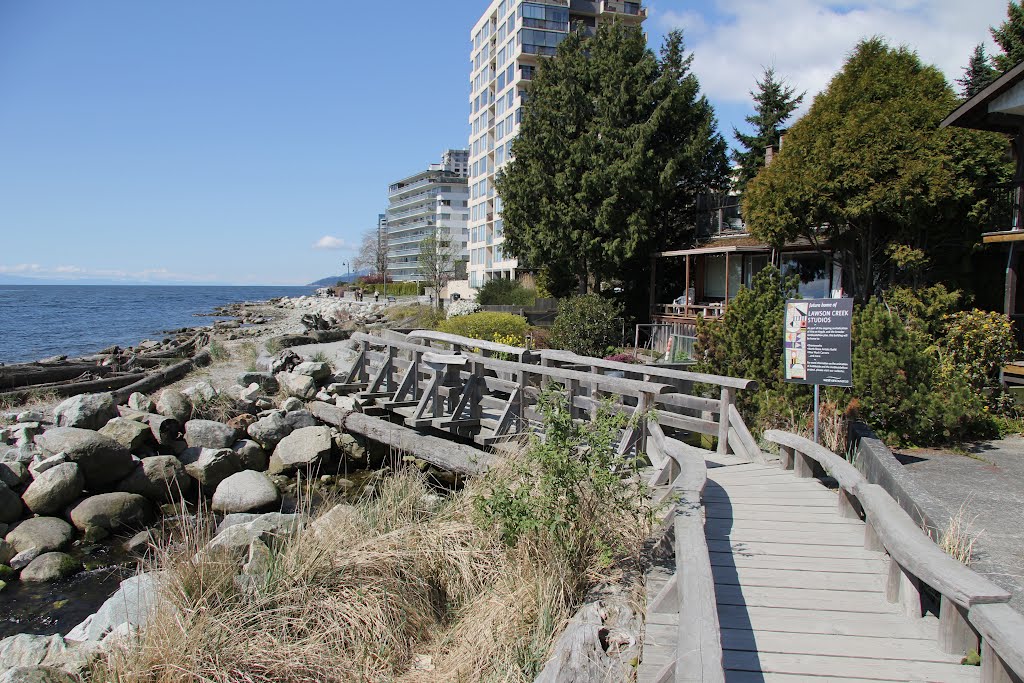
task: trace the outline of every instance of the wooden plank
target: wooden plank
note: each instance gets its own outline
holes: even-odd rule
[[[756,631],[722,628],[723,649],[742,650],[764,653],[814,654],[820,656],[847,657],[864,657],[887,660],[907,660],[950,663],[954,659],[943,653],[930,641],[919,638],[872,637],[830,634],[802,634],[798,639],[788,633],[771,631]]]
[[[717,413],[720,408],[720,400],[701,397],[683,393],[677,394],[666,394],[659,397],[657,403],[661,405],[665,405],[695,410],[705,412]]]
[[[713,436],[717,436],[719,429],[718,423],[713,421],[687,416],[657,411],[658,415],[657,419],[660,424],[673,428]]]
[[[842,675],[830,675],[826,677],[809,676],[804,674],[795,674],[735,671],[730,671],[728,674],[730,683],[806,683],[810,681],[818,681],[830,683],[863,683],[867,681],[876,681],[885,679],[854,677]],[[975,678],[966,678],[965,681],[978,680]]]
[[[883,641],[892,638],[910,638],[921,639],[934,644],[935,630],[935,619],[910,620],[893,612],[869,613],[843,612],[829,609],[809,610],[783,608],[719,605],[718,610],[722,628],[747,629],[795,634],[829,634],[876,637]]]
[[[735,530],[765,530],[771,532],[799,532],[830,537],[837,534],[845,534],[862,542],[864,525],[860,523],[844,524],[840,523],[818,524],[808,520],[787,520],[783,521],[775,520],[747,519],[707,518],[706,527],[720,531]]]
[[[771,587],[742,587],[715,583],[715,590],[720,605],[734,605],[756,607],[771,607],[808,610],[815,611],[826,605],[836,611],[873,613],[891,611],[893,607],[887,603],[881,593],[876,591],[854,591],[838,589],[827,590]]]
[[[679,623],[677,629],[677,658],[675,670],[675,682],[701,681],[705,683],[724,683],[724,677],[717,610],[716,591],[699,512],[676,515],[675,525],[676,572],[678,584],[678,594],[681,599]]]
[[[717,553],[711,553],[711,565],[723,567],[804,570],[814,570],[820,568],[822,560],[827,560],[829,568],[834,572],[867,574],[882,577],[886,569],[886,561],[882,559],[852,558],[823,558],[796,556],[787,556],[763,554],[749,554]]]
[[[729,650],[724,652],[726,667],[731,670],[754,671],[800,675],[829,677],[838,672],[872,680],[895,681],[964,681],[971,674],[970,667],[964,667],[958,664],[917,661],[875,660],[866,658],[818,656],[807,654],[753,653],[742,651]]]
[[[813,507],[791,506],[783,509],[760,506],[746,506],[730,509],[723,505],[717,505],[706,510],[706,519],[713,519],[758,520],[769,521],[805,521],[817,524],[849,524],[850,520],[838,516],[831,507]]]
[[[884,580],[879,574],[853,573],[845,573],[831,570],[826,560],[822,560],[817,569],[773,569],[757,567],[739,567],[717,564],[711,565],[716,584],[740,585],[744,587],[765,587],[798,588],[829,590],[836,586],[841,586],[845,589],[865,592],[880,591],[884,585]]]
[[[843,535],[827,538],[807,534],[799,531],[791,532],[768,532],[761,530],[742,529],[724,530],[710,527],[707,531],[707,541],[718,540],[745,541],[788,545],[807,544],[816,541],[822,545],[833,547],[839,546],[854,547],[862,546],[863,542],[862,537],[852,537]]]
[[[780,557],[786,556],[799,557],[828,557],[866,559],[877,559],[883,556],[879,553],[867,551],[861,547],[847,546],[834,546],[829,544],[797,543],[790,543],[782,544],[770,542],[742,540],[738,539],[714,539],[708,538],[708,544],[711,552],[729,553],[735,555],[755,556],[765,554]]]

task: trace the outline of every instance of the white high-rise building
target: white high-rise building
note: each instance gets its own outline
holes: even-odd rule
[[[594,31],[600,21],[616,19],[640,23],[646,19],[647,12],[641,3],[618,0],[494,0],[471,31],[469,201],[469,256],[468,273],[471,287],[478,287],[492,278],[516,278],[517,261],[502,254],[503,232],[501,200],[494,190],[494,174],[509,161],[512,140],[521,123],[521,107],[528,94],[528,87],[539,59],[553,54],[572,26],[582,23],[588,31]]]
[[[457,244],[463,261],[468,258],[468,163],[469,155],[467,150],[445,150],[440,164],[432,164],[425,170],[396,182],[389,187],[389,205],[383,223],[386,227],[388,239],[388,276],[395,281],[416,281],[424,279],[419,267],[419,257],[422,241],[436,231],[439,237],[447,237]]]

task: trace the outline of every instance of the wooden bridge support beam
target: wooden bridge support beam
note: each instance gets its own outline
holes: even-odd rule
[[[719,426],[717,452],[721,455],[727,455],[729,451],[729,406],[734,404],[736,392],[735,388],[723,386],[721,390],[719,420]]]
[[[979,652],[980,638],[968,621],[968,611],[949,599],[942,597],[941,602],[938,635],[938,645],[945,653],[963,655],[970,651]]]

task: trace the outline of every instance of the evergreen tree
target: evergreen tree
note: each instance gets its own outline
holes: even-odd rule
[[[1000,74],[991,64],[983,44],[978,44],[975,48],[968,65],[964,70],[964,75],[956,82],[961,86],[964,99],[969,99],[982,90]]]
[[[648,256],[656,245],[679,243],[691,227],[696,196],[711,187],[723,187],[727,177],[726,143],[719,133],[711,104],[701,95],[679,32],[669,34],[660,60],[648,48],[640,28],[617,22],[600,26],[595,36],[588,39],[579,28],[564,39],[555,57],[542,61],[529,90],[520,133],[513,143],[513,159],[495,183],[503,202],[505,252],[535,268],[551,273],[572,273],[581,293],[597,291],[602,281],[621,280],[629,292],[643,293]]]
[[[733,151],[732,157],[738,166],[736,189],[742,191],[750,180],[764,167],[767,147],[777,144],[785,123],[790,117],[792,113],[803,101],[805,93],[797,95],[794,88],[785,86],[785,80],[777,79],[773,67],[767,67],[764,72],[762,79],[756,82],[757,90],[750,93],[755,103],[755,114],[744,118],[753,128],[753,134],[745,134],[734,128],[732,133],[743,149]]]
[[[1001,49],[1001,54],[993,55],[993,62],[998,71],[1004,73],[1020,62],[1024,60],[1024,8],[1021,3],[1010,0],[1007,7],[1007,19],[998,27],[990,29],[994,40]]]

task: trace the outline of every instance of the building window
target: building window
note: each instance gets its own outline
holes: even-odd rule
[[[568,31],[569,11],[565,8],[529,3],[524,3],[519,6],[517,14],[522,20],[522,24],[525,28],[550,30],[555,31]]]

